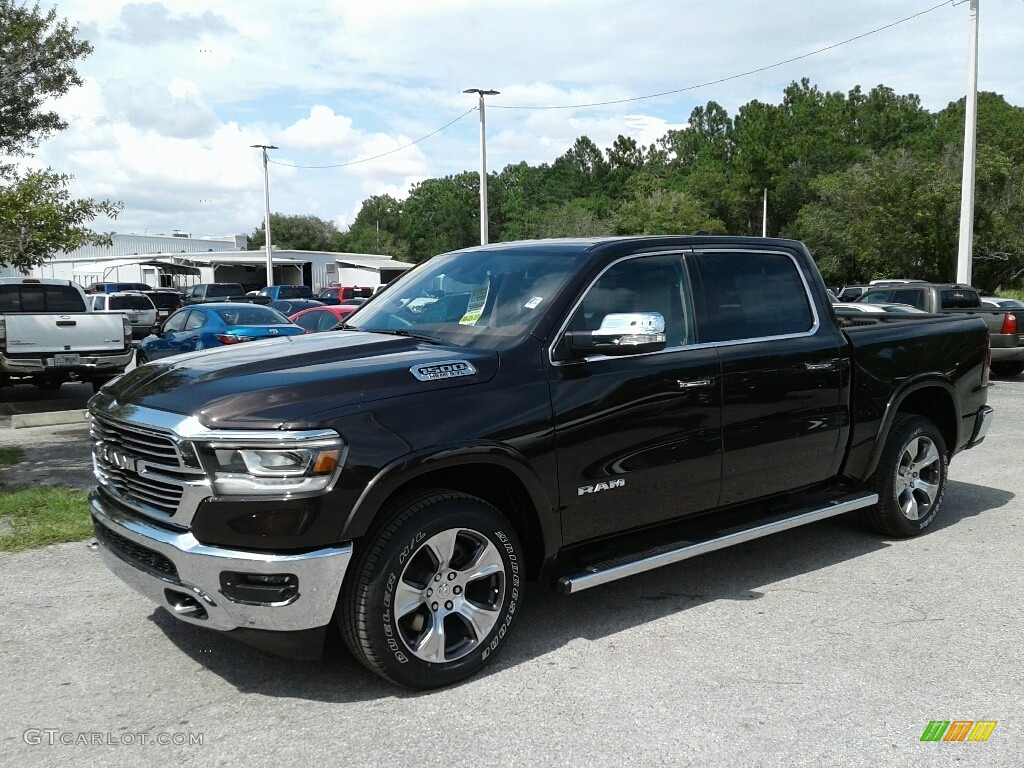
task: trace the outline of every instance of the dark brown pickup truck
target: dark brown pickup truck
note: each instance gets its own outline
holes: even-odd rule
[[[400,277],[336,331],[224,347],[144,364],[104,388],[90,402],[97,481],[90,505],[100,553],[113,572],[182,621],[288,653],[319,654],[328,626],[337,627],[354,656],[377,674],[402,685],[424,688],[453,683],[482,668],[519,623],[526,579],[538,579],[568,594],[766,535],[852,511],[888,538],[925,532],[941,511],[950,459],[984,439],[993,413],[987,405],[988,331],[979,316],[948,315],[844,329],[833,314],[825,286],[806,247],[796,241],[700,236],[537,241],[491,245],[436,256]]]

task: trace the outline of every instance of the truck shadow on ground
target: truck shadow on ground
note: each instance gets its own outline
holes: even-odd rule
[[[763,587],[893,546],[894,542],[862,529],[855,520],[843,517],[805,526],[625,579],[571,597],[559,595],[541,585],[529,585],[515,631],[493,663],[461,685],[467,685],[545,655],[578,639],[595,640],[716,600],[754,601],[764,596]],[[337,638],[330,641],[323,660],[297,661],[274,656],[215,633],[177,621],[162,609],[156,609],[150,617],[172,643],[204,667],[246,693],[338,703],[391,698],[407,698],[430,694],[397,688],[376,677],[352,657]],[[950,481],[940,518],[930,533],[958,524],[964,519],[999,510],[1015,497],[1007,491]],[[899,542],[898,546],[915,546],[926,541],[927,537]]]

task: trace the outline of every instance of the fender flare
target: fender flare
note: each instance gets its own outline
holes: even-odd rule
[[[381,468],[363,490],[343,524],[346,539],[361,535],[370,527],[384,505],[401,486],[416,478],[434,471],[472,465],[490,465],[510,471],[521,484],[529,498],[542,540],[544,559],[549,559],[560,546],[561,531],[558,517],[552,513],[555,508],[535,471],[524,456],[506,444],[486,441],[465,444],[438,446],[400,457]]]
[[[876,435],[874,447],[862,479],[870,478],[876,469],[894,421],[903,403],[910,394],[931,388],[939,389],[947,396],[955,414],[955,424],[958,431],[961,418],[960,405],[954,388],[947,380],[935,377],[935,374],[923,374],[907,380],[896,391],[888,402]],[[947,446],[947,450],[951,452],[955,450],[955,446]]]

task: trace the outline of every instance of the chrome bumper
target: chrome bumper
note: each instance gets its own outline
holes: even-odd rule
[[[183,621],[217,630],[227,631],[239,628],[290,631],[318,628],[330,623],[337,602],[343,578],[352,555],[352,544],[296,555],[281,555],[233,550],[203,545],[189,532],[175,533],[129,516],[106,504],[93,492],[90,503],[94,526],[101,527],[141,549],[144,557],[156,552],[158,562],[173,564],[168,573],[161,573],[155,568],[144,568],[131,558],[140,552],[98,530],[99,552],[106,565],[121,579]],[[221,590],[221,573],[225,571],[265,575],[294,575],[298,580],[298,594],[286,603],[256,604],[231,600]]]
[[[83,370],[96,371],[107,371],[112,369],[120,372],[131,363],[134,350],[130,348],[122,354],[104,355],[80,355],[80,362],[78,366],[64,367],[57,367],[51,364],[54,353],[49,353],[49,357],[35,358],[8,358],[0,352],[0,371],[12,375],[23,375],[49,373],[75,373]]]

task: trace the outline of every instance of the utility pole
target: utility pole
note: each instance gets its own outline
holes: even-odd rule
[[[762,233],[762,237],[767,237],[767,213],[768,209],[767,188],[764,188],[763,203]]]
[[[964,153],[961,198],[959,241],[957,269],[957,283],[970,285],[972,278],[974,208],[975,186],[977,101],[978,34],[979,22],[979,0],[970,0],[970,20],[968,66],[968,82],[965,107]]]
[[[266,260],[266,285],[270,286],[274,285],[272,250],[271,245],[271,232],[270,209],[268,165],[268,155],[267,150],[272,149],[278,149],[278,147],[273,145],[253,144],[251,148],[260,148],[262,152],[265,188],[265,238]]]
[[[499,95],[499,91],[474,88],[463,90],[463,93],[477,93],[479,97],[480,127],[480,231],[481,245],[488,245],[488,223],[487,179],[486,160],[486,133],[485,110],[485,95]]]

